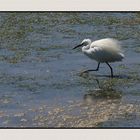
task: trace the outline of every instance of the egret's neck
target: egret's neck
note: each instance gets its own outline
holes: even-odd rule
[[[90,48],[90,44],[87,45],[82,47],[82,51],[85,52]]]

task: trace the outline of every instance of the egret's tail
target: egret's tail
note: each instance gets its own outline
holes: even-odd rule
[[[120,60],[118,61],[120,61],[126,56],[122,53],[119,53],[120,57]]]

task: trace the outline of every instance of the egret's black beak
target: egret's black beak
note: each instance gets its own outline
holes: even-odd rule
[[[80,44],[74,47],[73,49],[75,49],[84,45],[82,44],[84,43]]]

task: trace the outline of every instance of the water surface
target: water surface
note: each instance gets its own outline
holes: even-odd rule
[[[101,13],[89,12],[91,13],[73,12],[64,13],[58,12],[19,12],[0,12],[0,37],[0,106],[0,127],[139,127],[140,123],[140,77],[139,73],[140,67],[139,59],[140,47],[140,13]],[[111,64],[114,70],[115,78],[112,79],[109,77],[110,73],[110,69],[104,64],[101,65],[99,72],[92,72],[88,74],[80,75],[80,72],[87,69],[96,68],[97,62],[88,58],[79,50],[72,50],[73,47],[81,42],[85,38],[89,38],[93,40],[101,39],[108,37],[115,38],[121,41],[125,56],[124,61]]]

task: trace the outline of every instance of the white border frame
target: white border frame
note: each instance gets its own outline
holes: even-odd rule
[[[136,129],[10,129],[0,130],[1,139],[6,140],[48,140],[46,139],[51,140],[138,140],[140,136],[140,130]]]
[[[43,11],[41,10],[46,11],[140,11],[140,1],[138,0],[0,0],[0,11]]]

